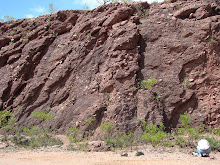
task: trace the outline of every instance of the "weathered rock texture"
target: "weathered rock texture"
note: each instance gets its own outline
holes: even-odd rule
[[[52,121],[44,123],[47,128],[57,129],[61,132],[72,126],[79,126],[86,130],[91,129],[96,130],[100,124],[109,121],[116,123],[117,128],[125,131],[137,129],[137,119],[141,119],[158,124],[162,122],[168,127],[178,127],[179,116],[187,111],[194,119],[194,126],[203,123],[213,126],[220,126],[220,70],[219,66],[220,60],[220,9],[219,2],[214,0],[205,0],[203,1],[184,1],[167,4],[155,4],[150,6],[146,3],[121,4],[117,3],[102,6],[90,11],[60,11],[56,14],[41,16],[34,19],[23,19],[10,22],[0,23],[0,109],[12,110],[18,119],[17,123],[23,125],[38,124],[37,120],[32,117],[31,113],[37,110],[51,112],[56,115]],[[140,89],[137,84],[152,77],[158,81],[150,90]],[[96,122],[88,125],[83,122],[95,116]],[[146,9],[150,15],[139,19],[138,14],[145,13]]]

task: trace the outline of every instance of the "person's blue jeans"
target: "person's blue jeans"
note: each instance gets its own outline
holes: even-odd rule
[[[200,151],[199,146],[197,146],[197,150],[199,155],[205,154],[209,155],[211,151],[209,150],[211,149],[205,150],[201,150]]]

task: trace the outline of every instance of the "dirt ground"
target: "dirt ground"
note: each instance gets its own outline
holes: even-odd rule
[[[185,151],[158,151],[153,151],[149,148],[145,150],[141,150],[145,153],[141,156],[135,156],[136,151],[128,152],[128,157],[122,157],[119,151],[113,152],[76,152],[57,150],[20,150],[16,151],[8,150],[0,150],[0,165],[149,165],[193,165],[219,165],[220,159],[220,152],[214,153],[211,154],[211,157],[194,157],[189,153],[185,153]]]

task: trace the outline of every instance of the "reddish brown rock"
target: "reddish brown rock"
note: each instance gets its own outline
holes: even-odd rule
[[[213,13],[213,11],[210,4],[203,6],[197,9],[194,16],[198,19],[203,19],[208,17],[212,15]]]
[[[135,13],[137,3],[122,4],[116,3],[102,6],[90,11],[61,11],[50,16],[41,16],[35,19],[24,19],[0,24],[1,43],[0,41],[0,109],[12,110],[17,118],[17,123],[23,125],[40,124],[30,115],[37,110],[53,112],[56,116],[50,121],[43,123],[46,127],[63,132],[70,127],[77,125],[85,132],[92,129],[95,134],[99,129],[100,124],[109,121],[116,124],[117,128],[126,131],[134,131],[138,126],[137,120],[141,119],[158,124],[162,122],[168,127],[174,127],[178,126],[180,115],[187,111],[194,119],[194,125],[205,124],[218,127],[220,119],[219,87],[220,25],[219,4],[214,0],[207,1],[194,1],[174,2],[170,4],[148,6],[147,2],[141,4],[149,13],[149,17],[139,19]],[[152,77],[158,80],[151,90],[144,90],[139,87],[141,80],[146,80]],[[84,120],[95,117],[95,122],[89,125]],[[185,6],[198,6],[191,11],[186,10]],[[206,14],[210,10],[203,7],[210,3],[212,11]],[[192,19],[187,19],[192,12]]]

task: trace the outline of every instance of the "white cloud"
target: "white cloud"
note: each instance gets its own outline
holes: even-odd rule
[[[33,12],[40,14],[46,13],[46,9],[43,7],[39,6],[37,7],[29,9]]]
[[[147,0],[148,3],[157,2],[163,2],[165,0]]]
[[[93,9],[101,5],[100,2],[99,4],[97,0],[83,0],[81,1],[82,5],[86,5],[85,4],[91,9]],[[100,1],[101,1],[102,0],[100,0]]]
[[[93,9],[101,5],[102,5],[103,0],[83,0],[79,1],[77,0],[76,2],[76,0],[72,3],[77,4],[81,3],[82,5],[86,5],[85,4],[91,9]],[[132,0],[135,1],[144,1],[142,2],[147,1],[148,3],[157,2],[162,2],[165,0]]]
[[[31,14],[28,14],[24,16],[27,18],[31,18],[35,17]]]

